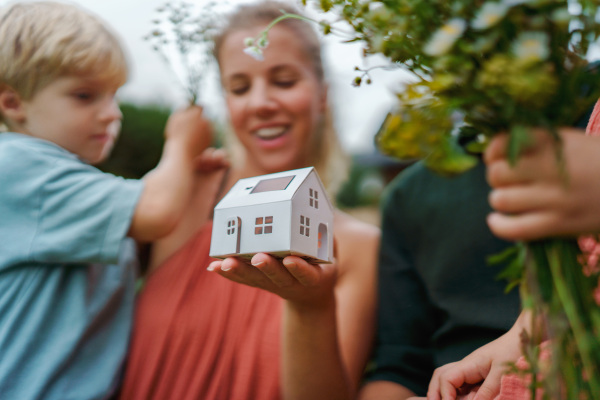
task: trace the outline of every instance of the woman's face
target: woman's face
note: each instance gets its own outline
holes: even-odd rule
[[[246,166],[254,174],[268,173],[304,167],[308,165],[316,128],[326,107],[326,90],[316,77],[311,61],[304,50],[301,38],[288,28],[277,24],[268,34],[269,45],[264,51],[264,61],[259,61],[244,53],[244,39],[248,37],[256,37],[263,28],[235,31],[227,36],[221,45],[219,65],[228,109],[233,129],[247,152]]]

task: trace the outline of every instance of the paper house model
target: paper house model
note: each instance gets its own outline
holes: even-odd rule
[[[232,256],[248,258],[259,252],[264,252],[280,258],[290,255],[296,255],[313,262],[330,263],[333,259],[333,208],[327,197],[322,183],[313,167],[300,169],[243,179],[239,180],[216,206],[214,212],[210,256],[216,258],[224,258]]]

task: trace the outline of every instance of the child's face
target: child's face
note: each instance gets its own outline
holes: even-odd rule
[[[122,115],[115,98],[117,88],[103,83],[80,77],[68,76],[57,79],[39,91],[29,101],[23,101],[25,117],[22,127],[22,133],[53,142],[78,156],[89,163],[94,164],[101,162],[109,155],[118,134]]]

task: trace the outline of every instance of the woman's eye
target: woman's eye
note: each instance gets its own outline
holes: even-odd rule
[[[230,92],[234,94],[235,95],[241,95],[247,92],[248,90],[248,86],[235,86],[230,88]]]
[[[293,86],[296,82],[296,80],[294,79],[278,79],[280,80],[275,80],[275,85],[276,85],[283,88],[289,88]]]

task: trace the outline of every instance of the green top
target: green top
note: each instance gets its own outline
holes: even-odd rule
[[[393,381],[410,389],[419,395],[425,395],[430,378],[435,368],[462,358],[477,348],[501,335],[513,325],[520,311],[520,302],[517,290],[504,294],[507,283],[494,278],[504,266],[490,266],[485,262],[488,256],[499,253],[509,244],[494,237],[486,226],[485,217],[491,210],[487,202],[489,187],[485,180],[485,170],[482,162],[467,172],[452,178],[441,177],[426,169],[420,162],[404,170],[388,187],[383,201],[382,236],[379,264],[379,290],[378,329],[372,364],[366,379]]]

